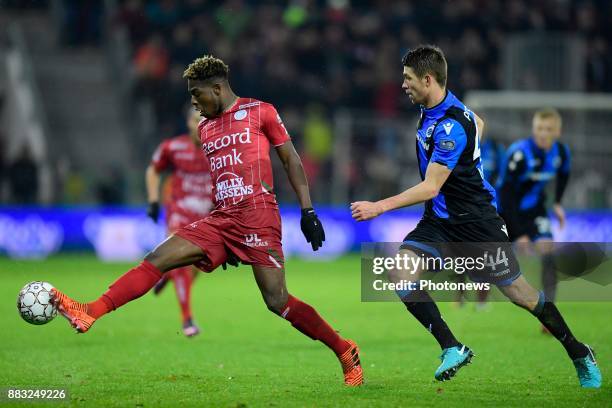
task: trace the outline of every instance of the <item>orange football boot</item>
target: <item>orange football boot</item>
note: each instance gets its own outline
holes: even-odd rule
[[[51,292],[52,296],[51,298],[53,303],[59,312],[61,314],[69,321],[71,326],[76,329],[80,333],[84,333],[89,330],[96,320],[95,318],[87,314],[87,305],[73,300],[63,293],[54,288]]]
[[[344,375],[344,384],[348,386],[359,386],[363,384],[363,373],[360,361],[359,353],[359,349],[356,343],[351,340],[347,340],[350,345],[349,349],[339,356],[339,359],[341,363]]]

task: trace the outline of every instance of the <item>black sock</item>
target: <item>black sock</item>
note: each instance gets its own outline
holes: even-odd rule
[[[576,340],[554,303],[546,301],[544,294],[540,291],[540,298],[537,306],[531,313],[538,318],[540,322],[544,325],[555,338],[560,341],[569,356],[572,360],[588,356],[588,348],[580,342]]]
[[[555,267],[554,262],[554,258],[552,254],[544,254],[541,259],[542,272],[542,279],[543,291],[545,295],[546,300],[551,302],[555,301],[557,282],[557,276]]]
[[[448,348],[461,345],[457,340],[443,319],[435,303],[426,291],[417,290],[412,292],[407,296],[402,299],[404,304],[409,312],[434,336],[442,349]]]

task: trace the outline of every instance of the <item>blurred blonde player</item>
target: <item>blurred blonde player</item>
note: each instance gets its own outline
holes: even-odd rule
[[[212,208],[212,187],[209,166],[201,147],[198,130],[198,124],[201,119],[200,114],[194,109],[189,109],[187,120],[188,133],[165,140],[158,146],[146,171],[146,184],[149,206],[147,214],[153,221],[157,222],[160,210],[160,184],[162,173],[166,172],[170,173],[168,195],[163,201],[166,211],[166,221],[169,234],[206,216]],[[197,272],[192,266],[184,266],[173,270],[164,276],[154,288],[154,294],[159,294],[169,280],[173,280],[181,311],[183,328],[183,332],[188,338],[199,334],[200,330],[193,320],[190,301],[192,284]]]
[[[551,181],[555,180],[554,202],[551,211],[557,219],[562,230],[565,225],[565,212],[561,203],[570,175],[570,152],[568,146],[558,141],[561,135],[562,119],[558,111],[551,109],[542,109],[534,113],[532,125],[532,135],[513,143],[508,149],[498,183],[500,194],[501,215],[505,219],[510,239],[518,244],[525,252],[532,244],[541,258],[542,286],[546,299],[554,301],[556,297],[557,277],[552,253],[553,249],[553,239],[546,188]],[[543,333],[548,331],[543,327]]]

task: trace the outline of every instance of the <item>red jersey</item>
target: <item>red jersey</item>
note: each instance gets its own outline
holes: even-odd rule
[[[212,201],[212,187],[209,167],[205,156],[188,135],[182,135],[163,141],[154,153],[151,163],[158,173],[167,170],[172,172],[170,205],[168,209],[168,213],[179,212],[192,220],[201,218],[210,212],[213,206]]]
[[[208,160],[213,183],[213,199],[216,209],[226,212],[248,209],[278,209],[273,189],[273,180],[272,167],[269,152],[271,146],[280,146],[291,139],[276,110],[271,104],[248,98],[238,98],[235,103],[218,117],[213,119],[203,119],[199,125],[200,138]]]

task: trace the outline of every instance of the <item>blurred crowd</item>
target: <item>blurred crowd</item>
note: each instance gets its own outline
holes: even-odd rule
[[[460,95],[467,89],[495,89],[501,86],[500,52],[502,43],[508,33],[529,31],[574,32],[588,37],[587,86],[592,91],[612,91],[612,64],[609,46],[612,42],[612,1],[527,0],[452,0],[373,2],[348,0],[269,2],[238,0],[217,1],[195,0],[124,0],[114,20],[128,28],[134,49],[133,64],[142,84],[139,94],[155,99],[160,121],[172,120],[185,100],[185,90],[181,75],[184,67],[196,57],[211,52],[230,64],[232,83],[237,93],[271,101],[280,106],[301,107],[315,100],[326,108],[347,107],[369,109],[384,117],[395,117],[402,109],[400,60],[407,47],[423,42],[439,44],[452,62],[449,68],[449,85]]]
[[[586,81],[588,91],[612,92],[612,1],[527,0],[434,0],[425,2],[410,0],[388,2],[336,0],[319,1],[299,0],[280,2],[237,0],[217,1],[195,0],[124,0],[113,19],[113,24],[127,27],[133,48],[133,68],[138,79],[135,96],[153,101],[161,135],[167,135],[180,128],[187,96],[182,71],[194,58],[211,52],[229,63],[232,86],[239,95],[250,96],[272,102],[279,108],[296,139],[310,179],[315,184],[330,168],[333,141],[330,119],[338,108],[364,109],[382,119],[392,119],[411,108],[401,90],[401,57],[409,47],[422,43],[436,43],[445,51],[449,60],[449,87],[460,96],[468,89],[497,89],[502,87],[501,51],[508,34],[519,32],[554,32],[577,33],[587,38]],[[391,159],[398,151],[392,144],[399,134],[382,129],[388,146],[371,146],[371,140],[355,148],[373,149]],[[386,168],[381,168],[379,174],[394,174]],[[323,196],[330,192],[318,188]]]
[[[60,0],[63,6],[61,41],[70,46],[101,46],[106,23],[112,29],[126,29],[130,42],[134,100],[148,101],[153,107],[158,137],[167,137],[184,130],[184,112],[189,98],[182,75],[184,68],[196,57],[211,53],[229,63],[231,84],[237,94],[269,101],[277,106],[296,141],[311,181],[324,180],[330,170],[334,139],[333,113],[345,108],[363,111],[385,120],[406,117],[403,112],[412,108],[401,90],[401,58],[408,48],[421,43],[435,43],[444,50],[450,60],[448,86],[461,97],[469,89],[501,89],[504,82],[502,64],[503,45],[510,34],[530,32],[578,34],[586,40],[587,48],[584,58],[586,91],[612,93],[612,2],[608,0],[405,0],[398,1],[314,0],[265,1],[243,0],[120,0],[105,2],[98,0]],[[391,191],[396,188],[391,182],[394,173],[389,160],[409,153],[395,148],[400,133],[392,126],[381,126],[373,130],[384,136],[373,142],[371,137],[354,136],[353,154],[383,158],[357,164],[363,172],[384,175],[376,178],[378,186],[385,186],[380,177],[388,177]],[[25,4],[36,5],[54,3],[47,0],[0,0],[0,4],[18,8]],[[102,4],[116,6],[106,17]],[[326,200],[328,191],[318,189],[321,200]],[[101,187],[99,196],[115,197]],[[353,176],[360,169],[348,169]]]

